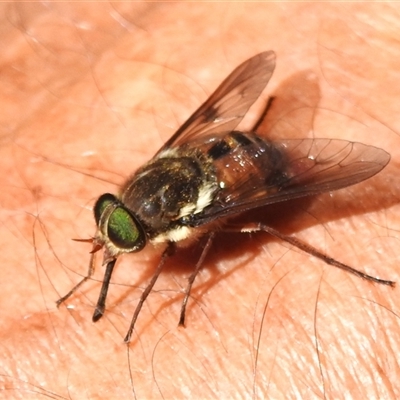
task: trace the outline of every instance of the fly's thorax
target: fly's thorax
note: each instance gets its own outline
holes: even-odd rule
[[[127,182],[121,191],[121,201],[141,222],[145,228],[148,238],[153,241],[179,241],[185,239],[191,234],[191,230],[189,221],[191,216],[198,213],[211,204],[219,188],[212,161],[199,150],[182,146],[161,153],[137,171]]]

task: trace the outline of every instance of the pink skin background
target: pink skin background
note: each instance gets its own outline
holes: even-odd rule
[[[98,266],[94,279],[58,310],[54,302],[86,273],[90,247],[70,239],[91,237],[95,229],[91,208],[96,198],[105,191],[115,193],[130,173],[153,155],[161,145],[239,63],[261,51],[272,49],[277,53],[277,68],[259,104],[261,108],[270,94],[278,98],[264,127],[271,137],[311,137],[340,138],[374,145],[391,152],[392,162],[382,173],[362,184],[306,202],[271,209],[270,220],[285,233],[293,234],[328,254],[374,276],[399,281],[399,180],[400,121],[398,116],[400,47],[398,41],[400,10],[396,3],[295,3],[1,3],[1,44],[1,106],[0,204],[2,249],[0,302],[2,311],[0,388],[2,398],[182,398],[268,397],[273,398],[399,398],[399,291],[360,280],[264,235],[226,235],[218,240],[208,262],[196,280],[188,309],[186,329],[177,327],[182,291],[198,254],[192,249],[185,250],[168,265],[141,312],[129,351],[123,342],[136,302],[156,266],[161,249],[150,249],[121,259],[114,274],[104,318],[95,324],[90,321],[104,269]]]

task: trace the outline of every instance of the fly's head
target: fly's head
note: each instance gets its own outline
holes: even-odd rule
[[[123,253],[137,252],[143,249],[146,244],[146,234],[141,224],[135,215],[120,202],[113,194],[105,193],[97,201],[94,207],[94,214],[97,227],[97,232],[93,242],[94,246],[92,252],[95,252],[104,246],[105,247],[103,265],[116,258]]]

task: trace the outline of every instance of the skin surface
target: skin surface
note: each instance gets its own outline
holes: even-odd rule
[[[358,141],[386,149],[392,156],[390,166],[369,181],[338,192],[253,213],[288,234],[293,234],[343,262],[378,277],[399,281],[399,175],[400,123],[398,117],[400,47],[396,38],[400,23],[396,4],[244,4],[120,3],[111,4],[17,3],[2,5],[1,42],[8,44],[1,54],[1,214],[2,257],[0,302],[2,311],[0,384],[3,398],[229,398],[399,398],[400,306],[399,291],[350,276],[266,235],[221,235],[194,286],[187,313],[186,329],[177,327],[182,291],[200,252],[186,248],[167,265],[142,311],[129,350],[123,342],[136,302],[155,268],[162,249],[150,248],[119,260],[110,289],[105,316],[95,324],[90,321],[104,270],[98,261],[95,277],[57,310],[54,302],[78,282],[88,269],[90,244],[71,242],[71,238],[90,238],[96,231],[91,209],[96,197],[105,192],[115,193],[130,173],[143,164],[239,63],[261,51],[272,49],[277,52],[277,67],[259,106],[271,95],[277,96],[263,128],[272,137],[326,137]]]

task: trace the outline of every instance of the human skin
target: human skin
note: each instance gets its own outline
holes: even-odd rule
[[[195,282],[187,313],[186,329],[177,326],[183,289],[199,253],[186,248],[166,268],[140,314],[129,349],[123,342],[137,300],[156,267],[162,248],[152,248],[122,258],[113,276],[105,316],[94,325],[91,320],[104,269],[99,260],[94,278],[57,310],[55,302],[87,273],[90,245],[70,240],[89,238],[96,231],[91,209],[96,198],[104,192],[116,193],[129,174],[150,158],[184,120],[240,62],[261,51],[272,49],[277,53],[277,68],[262,99],[276,94],[269,122],[272,137],[323,137],[359,141],[385,149],[392,154],[391,164],[375,177],[359,185],[309,201],[261,212],[283,213],[281,223],[275,214],[270,217],[274,226],[371,275],[398,281],[399,199],[398,168],[400,123],[397,118],[399,49],[392,37],[400,23],[395,6],[384,4],[146,4],[3,4],[1,42],[9,44],[0,55],[2,70],[1,220],[2,260],[0,297],[2,306],[2,395],[6,398],[40,398],[45,395],[60,398],[217,398],[241,397],[298,398],[399,398],[399,290],[363,281],[265,235],[224,235],[217,240],[212,254]],[[309,101],[310,107],[298,110],[298,103],[286,94],[294,84]],[[299,79],[303,76],[315,76],[307,82]]]

